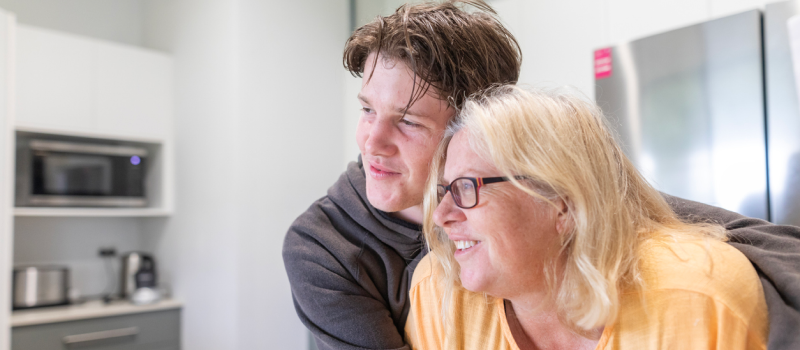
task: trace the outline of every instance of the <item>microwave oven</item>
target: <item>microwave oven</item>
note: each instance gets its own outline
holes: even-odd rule
[[[146,148],[133,145],[108,144],[59,140],[33,139],[18,140],[17,149],[16,190],[15,205],[19,207],[33,206],[62,207],[139,207],[146,206],[145,180],[148,152]]]

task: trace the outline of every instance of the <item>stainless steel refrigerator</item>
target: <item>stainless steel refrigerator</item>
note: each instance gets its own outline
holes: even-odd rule
[[[769,174],[770,220],[776,223],[800,226],[800,109],[798,105],[798,85],[792,70],[800,70],[800,66],[791,62],[798,62],[799,57],[792,57],[787,29],[787,23],[790,18],[800,14],[800,1],[772,3],[765,7],[764,15],[765,59],[767,130]]]
[[[796,2],[768,4],[764,11],[754,10],[682,28],[595,51],[596,99],[626,153],[650,182],[661,191],[681,197],[721,207],[750,216],[787,224],[800,225],[800,164],[800,119],[786,28],[787,19],[797,14]]]

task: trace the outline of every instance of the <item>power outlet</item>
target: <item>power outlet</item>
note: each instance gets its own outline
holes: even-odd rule
[[[106,258],[115,257],[117,253],[115,247],[100,247],[98,253],[100,257]]]

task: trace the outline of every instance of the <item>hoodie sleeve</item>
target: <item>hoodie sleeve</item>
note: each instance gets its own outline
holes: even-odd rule
[[[713,222],[724,226],[729,232],[729,243],[743,253],[755,267],[762,283],[767,303],[770,323],[768,349],[800,349],[800,312],[800,228],[794,226],[776,225],[759,219],[749,218],[731,211],[663,194],[668,203],[682,220],[690,222]]]
[[[336,225],[330,220],[321,207],[324,203],[317,202],[293,224],[286,235],[283,247],[283,259],[290,283],[296,311],[301,321],[313,334],[320,350],[336,349],[341,350],[384,349],[408,350],[403,337],[396,326],[386,303],[373,291],[359,283],[357,259],[363,248],[363,243],[338,231]]]

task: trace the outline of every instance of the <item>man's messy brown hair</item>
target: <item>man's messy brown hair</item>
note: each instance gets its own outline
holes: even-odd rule
[[[371,22],[355,30],[346,43],[343,58],[344,65],[354,76],[361,77],[364,71],[366,61],[371,53],[379,53],[384,60],[396,60],[405,64],[414,74],[414,83],[408,105],[410,106],[429,91],[430,87],[438,98],[446,100],[453,109],[459,110],[468,96],[497,84],[516,83],[519,77],[521,62],[521,52],[517,41],[496,17],[496,12],[482,0],[469,0],[455,1],[451,1],[401,5],[393,14],[385,17],[379,16]],[[462,5],[469,5],[480,11],[467,12]],[[373,67],[377,63],[378,55],[374,55]]]

